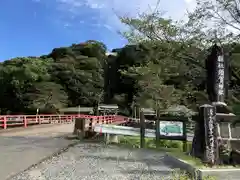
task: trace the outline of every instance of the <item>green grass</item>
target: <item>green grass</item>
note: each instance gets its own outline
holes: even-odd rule
[[[186,152],[183,152],[183,142],[174,140],[160,140],[158,146],[158,148],[156,148],[156,143],[155,138],[145,138],[145,148],[148,149],[153,149],[155,150],[167,152],[169,154],[175,157],[188,163],[193,166],[204,169],[209,168],[210,168],[199,159],[186,154]],[[119,136],[119,143],[118,145],[130,148],[140,148],[140,137],[128,136]],[[240,168],[240,166],[222,165],[218,165],[220,166],[216,166],[213,168]],[[191,142],[187,142],[187,152],[190,152],[191,150]]]
[[[185,154],[182,152],[168,152],[168,154],[175,157],[188,163],[193,166],[201,168],[205,168],[206,166],[202,163],[200,159],[192,157],[192,156]]]
[[[186,152],[183,152],[183,142],[174,140],[160,140],[158,146],[158,148],[156,148],[156,143],[155,138],[145,138],[145,148],[150,149],[154,149],[154,150],[167,152],[167,153],[192,165],[201,168],[206,168],[206,166],[200,161],[202,160],[187,155]],[[140,148],[140,137],[126,136],[119,136],[119,143],[118,145],[130,148]],[[180,170],[175,170],[172,174],[171,176],[171,180],[195,180],[189,176],[190,175]],[[191,142],[187,142],[187,152],[190,152],[191,148]],[[202,180],[216,180],[216,178],[212,177],[204,177],[204,179]]]
[[[200,159],[196,158],[193,157],[183,153],[184,152],[178,152],[174,151],[176,152],[168,152],[168,154],[177,158],[180,160],[182,160],[193,166],[203,169],[207,169],[211,168],[210,166],[209,168],[206,164],[202,163],[202,161]],[[224,165],[218,165],[218,166],[211,167],[214,168],[239,168],[240,166]]]
[[[174,170],[171,176],[171,180],[196,180],[189,175],[189,174],[183,171],[177,169],[175,170]],[[203,180],[218,180],[214,177],[208,176],[207,177],[203,177]]]
[[[149,149],[153,149],[167,151],[167,152],[181,151],[183,150],[183,144],[181,141],[171,140],[160,140],[158,143],[158,147],[157,149],[156,142],[155,138],[145,138],[145,148]],[[136,148],[140,148],[140,137],[126,136],[119,136],[120,145],[123,145],[129,147]],[[190,151],[191,149],[191,142],[188,142],[187,145],[187,151]]]

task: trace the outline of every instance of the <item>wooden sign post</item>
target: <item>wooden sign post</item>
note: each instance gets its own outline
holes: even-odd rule
[[[141,108],[140,115],[140,147],[143,148],[145,147],[145,119],[143,110]]]

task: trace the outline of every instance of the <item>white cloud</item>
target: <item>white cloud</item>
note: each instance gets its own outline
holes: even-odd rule
[[[157,9],[165,13],[165,16],[169,17],[169,16],[177,20],[182,19],[187,9],[193,9],[195,0],[160,0],[160,5],[158,0],[32,0],[35,1],[45,3],[55,9],[59,13],[54,17],[49,17],[54,19],[59,22],[63,20],[63,25],[65,28],[67,23],[67,27],[74,27],[82,25],[84,22],[89,26],[94,26],[103,27],[113,31],[119,30],[124,27],[119,20],[118,16],[126,16],[135,17],[139,14],[145,12],[154,11],[158,7]]]
[[[187,6],[186,9],[189,11],[195,10],[194,9],[196,6],[197,5],[196,0],[184,0]]]
[[[186,3],[190,3],[194,0],[185,0]]]
[[[183,17],[185,11],[188,6],[183,2],[185,1],[189,2],[187,4],[191,3],[191,0],[171,0],[171,3],[169,3],[169,0],[161,0],[158,6],[158,0],[55,0],[57,4],[58,9],[67,16],[67,15],[73,17],[78,18],[82,18],[87,15],[91,11],[95,12],[93,16],[97,21],[96,23],[102,24],[102,26],[111,29],[119,29],[123,27],[118,18],[117,15],[122,16],[127,16],[136,17],[139,13],[151,11],[155,10],[157,5],[160,10],[166,13],[167,16],[170,16],[176,19]]]

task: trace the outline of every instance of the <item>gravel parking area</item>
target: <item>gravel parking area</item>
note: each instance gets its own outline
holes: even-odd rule
[[[124,180],[133,180],[142,179],[140,180],[170,179],[169,176],[171,173],[172,169],[166,165],[163,161],[164,153],[149,150],[133,149],[129,149],[121,148],[114,146],[107,146],[98,144],[90,143],[82,143],[70,148],[67,152],[65,152],[30,169],[11,179],[14,180],[115,180],[119,179]]]

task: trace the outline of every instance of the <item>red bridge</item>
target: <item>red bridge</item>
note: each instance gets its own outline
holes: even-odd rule
[[[128,119],[127,117],[116,115],[97,116],[85,115],[81,114],[63,115],[58,115],[54,114],[56,115],[1,115],[0,118],[0,126],[4,129],[6,129],[10,127],[22,127],[26,128],[30,126],[36,125],[47,124],[54,124],[59,123],[57,124],[64,123],[71,123],[75,120],[79,118],[81,118],[85,119],[86,125],[85,123],[85,127],[89,129],[91,131],[95,124],[121,124],[125,123]]]

